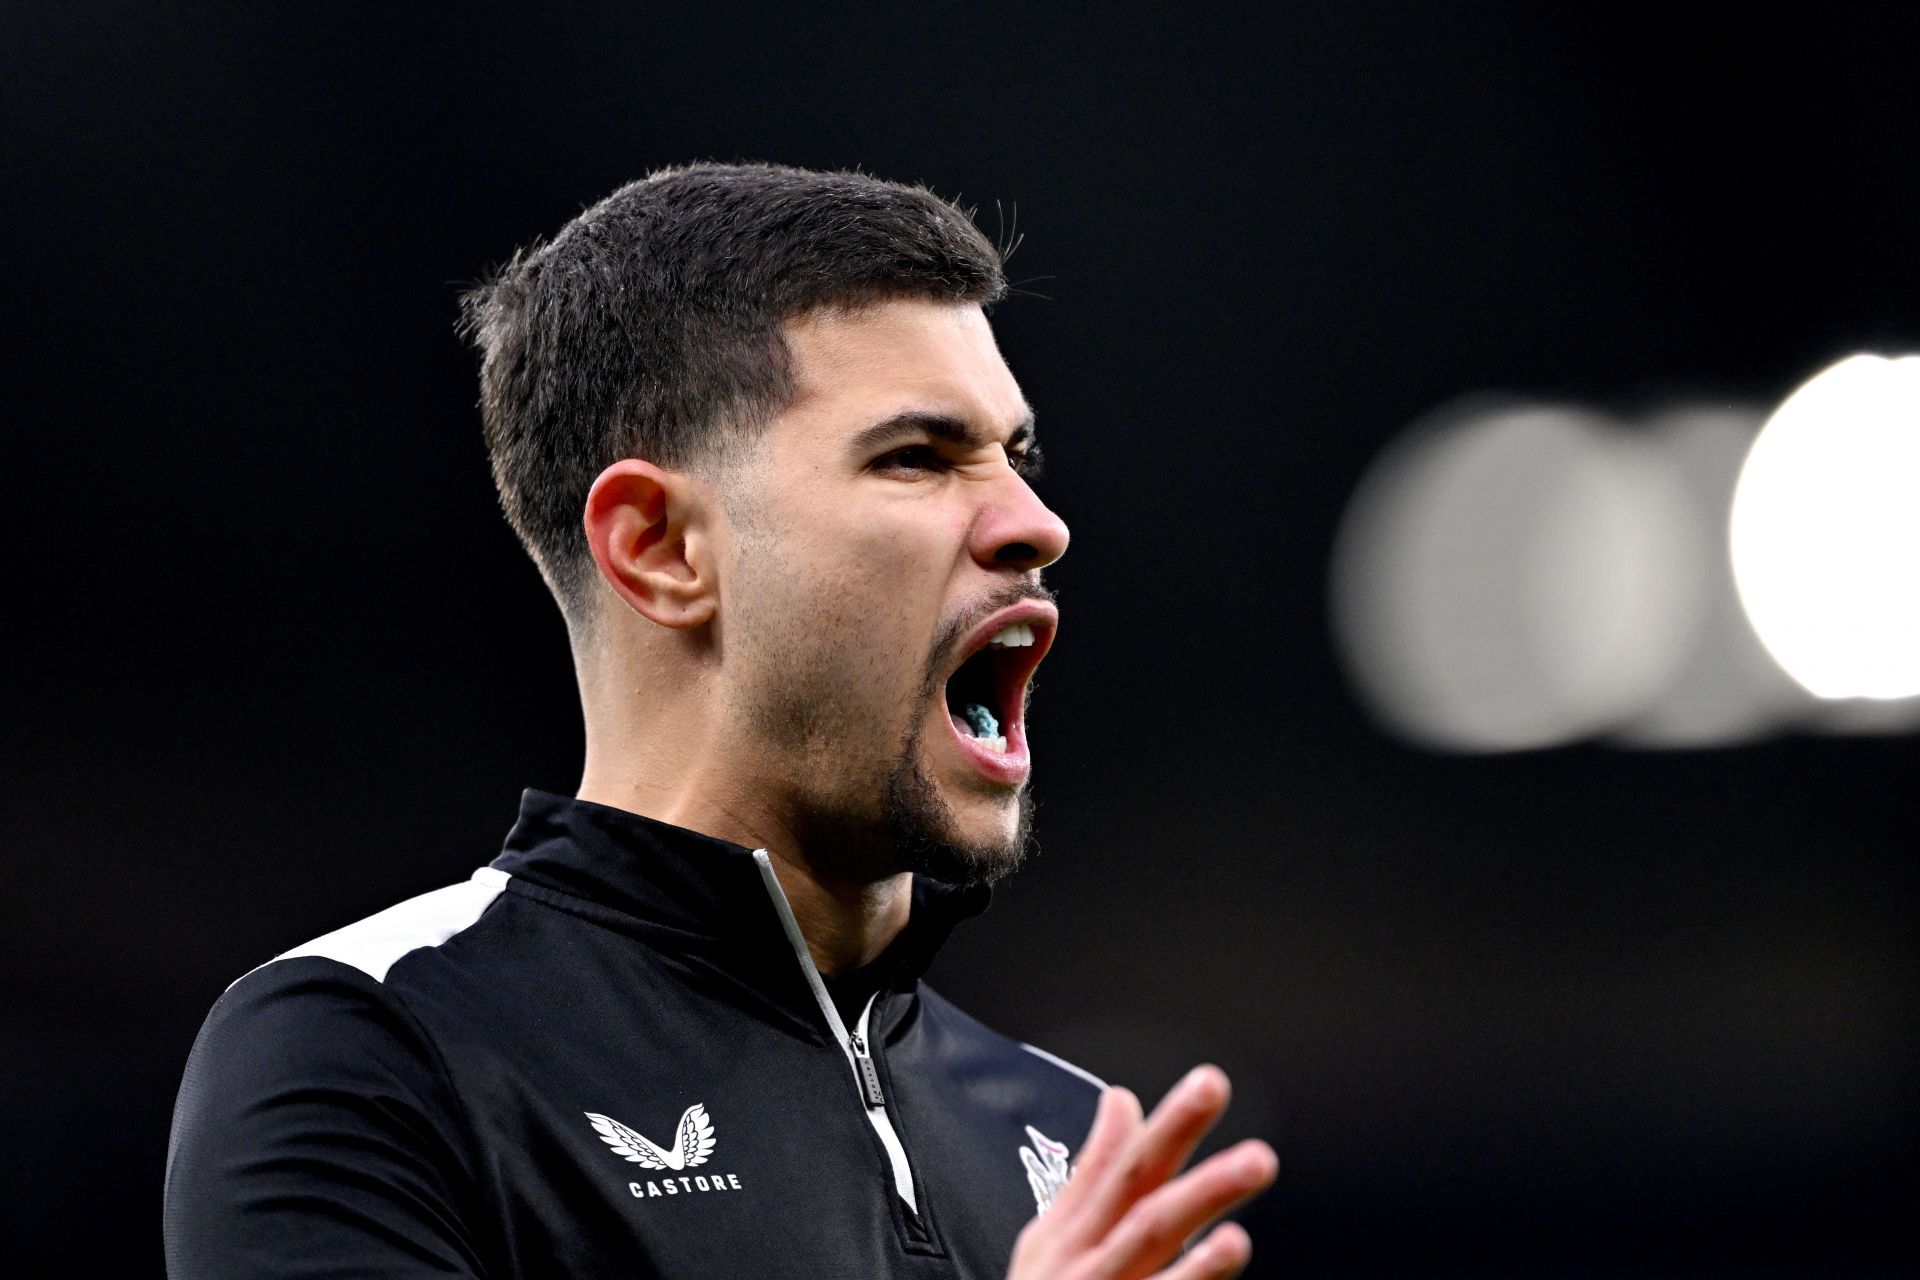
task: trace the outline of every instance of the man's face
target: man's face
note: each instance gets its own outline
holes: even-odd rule
[[[1056,617],[1038,571],[1065,552],[1068,530],[1029,488],[1031,414],[978,306],[892,300],[850,312],[816,312],[785,327],[799,392],[726,487],[731,543],[724,554],[717,633],[731,710],[747,729],[757,773],[774,781],[783,818],[810,855],[856,880],[915,869],[949,880],[995,880],[1015,867],[1025,846],[1030,809],[1024,704],[1028,677],[1052,640]]]

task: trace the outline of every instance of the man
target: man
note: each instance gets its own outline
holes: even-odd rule
[[[483,353],[482,412],[501,502],[566,616],[585,715],[588,751],[577,798],[529,791],[501,856],[466,883],[425,895],[286,953],[236,982],[211,1013],[184,1076],[167,1168],[167,1256],[174,1275],[456,1275],[1220,1277],[1241,1271],[1250,1245],[1237,1225],[1182,1243],[1275,1176],[1272,1151],[1252,1141],[1177,1173],[1226,1103],[1225,1076],[1200,1067],[1146,1120],[1132,1094],[983,1028],[919,981],[942,939],[1020,859],[1029,825],[1026,689],[1058,622],[1040,571],[1065,551],[1068,531],[1027,484],[1038,457],[1031,416],[982,311],[1005,292],[999,257],[963,214],[924,191],[857,176],[762,166],[698,166],[662,172],[613,194],[468,298],[467,325]]]

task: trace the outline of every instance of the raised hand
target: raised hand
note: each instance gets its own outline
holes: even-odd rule
[[[1109,1088],[1101,1098],[1093,1125],[1072,1176],[1047,1210],[1030,1222],[1017,1239],[1007,1280],[1221,1280],[1241,1274],[1252,1249],[1247,1233],[1235,1223],[1221,1224],[1181,1257],[1182,1243],[1223,1213],[1270,1185],[1279,1171],[1277,1157],[1268,1144],[1252,1138],[1214,1155],[1183,1175],[1178,1172],[1225,1109],[1231,1092],[1227,1076],[1215,1066],[1200,1066],[1181,1079],[1145,1120],[1137,1097],[1125,1088]]]

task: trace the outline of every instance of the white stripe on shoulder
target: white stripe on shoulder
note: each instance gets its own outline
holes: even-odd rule
[[[1044,1050],[1030,1044],[1021,1043],[1020,1047],[1059,1068],[1102,1090],[1109,1088],[1108,1084],[1091,1073]]]
[[[382,983],[397,960],[416,949],[440,945],[475,923],[504,889],[510,875],[493,867],[481,867],[469,880],[419,895],[276,956],[275,960],[309,957],[329,958],[358,969]]]

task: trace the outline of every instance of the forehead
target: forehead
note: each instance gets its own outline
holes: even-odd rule
[[[881,302],[852,310],[820,310],[788,321],[784,327],[797,387],[795,399],[781,418],[815,436],[825,433],[849,434],[898,412],[923,411],[956,417],[991,431],[1005,431],[1029,417],[1026,401],[998,349],[989,324],[979,306],[904,299]]]

